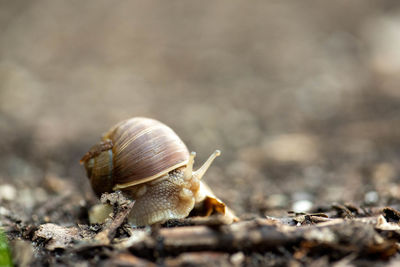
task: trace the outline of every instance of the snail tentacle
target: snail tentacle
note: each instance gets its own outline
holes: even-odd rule
[[[221,152],[220,150],[215,150],[214,152],[199,169],[194,172],[193,173],[193,177],[199,180],[202,178],[208,169],[209,168],[216,157],[220,156]]]

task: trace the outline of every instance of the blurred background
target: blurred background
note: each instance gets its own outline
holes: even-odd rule
[[[387,205],[400,200],[400,142],[400,1],[283,1],[159,1],[50,1],[2,1],[0,5],[0,162],[0,198],[2,205],[19,205],[26,210],[34,210],[46,202],[68,192],[74,195],[76,203],[96,201],[78,159],[115,123],[134,116],[145,116],[157,119],[172,127],[191,149],[197,152],[197,167],[217,148],[222,150],[222,156],[217,159],[205,179],[219,197],[225,201],[239,214],[275,215],[282,210],[308,211],[337,202],[349,202],[361,205]]]

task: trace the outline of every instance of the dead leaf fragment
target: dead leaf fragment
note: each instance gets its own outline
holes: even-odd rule
[[[65,227],[50,223],[40,225],[38,230],[34,234],[33,240],[39,241],[44,239],[45,243],[47,241],[45,248],[52,251],[58,248],[64,249],[70,246],[73,241],[76,240],[81,239],[78,234],[79,230],[75,227]]]

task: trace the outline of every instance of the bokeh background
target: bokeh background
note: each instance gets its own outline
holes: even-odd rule
[[[216,160],[205,179],[219,197],[225,201],[241,216],[248,214],[273,215],[282,210],[308,211],[337,202],[349,202],[364,205],[386,205],[399,201],[400,142],[400,1],[394,1],[234,1],[230,0],[212,1],[62,1],[43,0],[39,1],[0,1],[0,198],[3,204],[16,203],[28,210],[32,210],[66,192],[76,195],[76,203],[95,201],[79,159],[109,127],[123,119],[135,116],[145,116],[158,119],[175,129],[191,150],[197,151],[197,164],[204,161],[215,148],[222,149],[222,156]]]

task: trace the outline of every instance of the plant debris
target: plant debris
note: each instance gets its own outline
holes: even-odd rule
[[[368,259],[380,262],[395,260],[399,250],[400,228],[398,217],[399,211],[391,207],[376,209],[373,216],[364,216],[360,212],[349,218],[340,211],[351,209],[336,204],[332,205],[332,210],[325,213],[295,214],[284,218],[271,217],[245,220],[233,223],[225,221],[223,216],[215,215],[208,217],[191,217],[179,220],[172,220],[162,225],[140,228],[132,228],[127,222],[126,217],[134,203],[126,199],[118,192],[102,196],[102,202],[114,205],[114,214],[103,225],[92,225],[65,226],[49,223],[29,226],[29,222],[8,220],[8,229],[17,229],[26,224],[24,238],[33,242],[36,251],[42,251],[34,257],[32,253],[27,253],[23,261],[32,264],[60,264],[71,266],[71,262],[87,261],[96,264],[101,260],[104,264],[141,266],[162,264],[177,266],[188,264],[203,265],[208,263],[212,266],[223,265],[231,265],[238,266],[252,264],[255,256],[262,262],[266,262],[273,256],[275,262],[289,264],[295,262],[305,264],[317,259],[325,264],[349,262],[356,263]],[[54,253],[58,255],[55,262]],[[336,216],[329,216],[330,212]],[[26,257],[31,257],[28,261]]]

